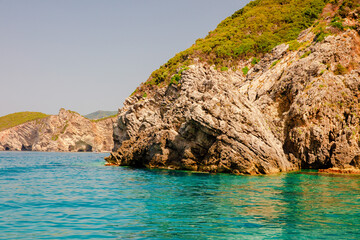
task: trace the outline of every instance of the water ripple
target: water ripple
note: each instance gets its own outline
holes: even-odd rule
[[[357,239],[360,226],[360,177],[351,175],[333,175],[308,172],[281,174],[270,176],[237,176],[222,174],[215,175],[189,172],[136,169],[116,167],[105,167],[103,158],[107,154],[77,153],[0,152],[0,239],[310,239]]]

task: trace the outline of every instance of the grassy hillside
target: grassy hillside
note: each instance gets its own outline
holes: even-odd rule
[[[25,123],[31,121],[44,118],[49,116],[49,115],[39,112],[18,112],[16,113],[11,114],[1,117],[0,118],[0,131],[2,131],[9,128]]]
[[[326,4],[331,3],[334,10],[337,14],[332,23],[334,26],[339,25],[341,30],[341,13],[359,6],[359,0],[254,0],[241,9],[237,11],[231,16],[222,21],[215,30],[211,31],[204,39],[198,39],[190,48],[177,54],[166,63],[152,73],[148,80],[132,93],[145,98],[154,89],[172,84],[177,84],[181,77],[181,73],[186,67],[194,62],[194,59],[213,65],[219,70],[225,71],[229,69],[238,69],[240,60],[251,60],[252,64],[256,64],[264,54],[268,52],[274,47],[282,43],[292,43],[296,46],[297,44],[296,39],[301,31],[319,22],[318,20]],[[327,33],[321,24],[315,34],[320,34],[318,41],[323,40]],[[243,69],[245,75],[247,71]],[[330,15],[324,15],[325,18]]]
[[[84,115],[84,117],[92,120],[96,120],[109,117],[115,116],[117,113],[117,111],[104,111],[100,110],[86,115]]]
[[[205,38],[196,40],[195,44],[188,49],[179,53],[158,69],[152,73],[145,85],[154,85],[169,84],[171,81],[176,82],[176,71],[180,68],[191,64],[194,58],[207,62],[211,65],[214,64],[219,68],[227,69],[236,66],[236,62],[241,59],[248,59],[252,57],[260,57],[265,53],[269,52],[276,45],[296,39],[299,33],[313,24],[318,17],[328,0],[254,0],[241,9],[237,11],[231,16],[222,21],[215,30],[210,32]]]

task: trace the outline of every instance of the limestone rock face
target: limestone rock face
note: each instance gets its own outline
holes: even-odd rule
[[[25,151],[61,151],[90,152],[94,151],[98,152],[111,151],[113,147],[113,126],[114,118],[111,118],[100,121],[91,121],[76,113],[62,109],[61,109],[58,115],[50,116],[46,118],[25,123],[9,129],[0,132],[0,150]]]
[[[286,159],[280,140],[276,139],[268,127],[260,111],[243,95],[239,93],[239,82],[245,78],[233,72],[221,73],[209,67],[200,64],[191,66],[182,76],[181,86],[172,85],[165,90],[158,91],[154,97],[149,99],[138,101],[134,104],[125,106],[119,117],[115,139],[120,152],[114,155],[120,165],[130,165],[163,168],[186,169],[202,171],[245,173],[267,173],[290,170],[295,167]]]
[[[193,65],[183,72],[178,85],[171,85],[166,88],[159,89],[146,98],[132,96],[126,100],[114,126],[114,152],[106,159],[111,164],[153,168],[186,169],[198,171],[239,173],[248,174],[273,173],[304,168],[360,167],[359,128],[360,64],[360,40],[358,31],[350,30],[334,36],[327,36],[323,42],[316,42],[315,35],[309,30],[302,32],[298,40],[306,47],[291,52],[286,44],[279,45],[266,55],[253,67],[248,61],[239,64],[251,68],[245,77],[241,71],[216,71],[214,67],[199,63]]]

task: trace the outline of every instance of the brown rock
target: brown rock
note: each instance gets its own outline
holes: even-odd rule
[[[301,168],[324,168],[352,166],[359,168],[359,117],[360,75],[359,34],[353,29],[333,36],[329,36],[322,42],[313,41],[305,50],[289,51],[287,45],[281,45],[277,47],[250,70],[245,78],[241,73],[231,71],[225,72],[216,71],[213,67],[198,63],[183,72],[179,85],[156,90],[151,96],[145,99],[134,96],[127,99],[115,125],[114,131],[115,151],[107,160],[111,163],[138,167],[184,169],[211,172],[225,172],[237,174],[262,174],[293,170]],[[311,42],[315,35],[310,31],[304,31],[300,38]],[[346,71],[337,71],[340,64]]]
[[[0,132],[0,151],[8,150],[15,151],[58,151],[65,152],[69,151],[76,152],[107,152],[113,150],[113,133],[112,126],[115,119],[111,118],[99,121],[91,121],[76,113],[62,109],[61,108],[58,115],[50,116],[46,118],[25,123]]]
[[[341,169],[339,168],[329,168],[327,169],[319,169],[319,172],[322,173],[330,173],[334,174],[332,173],[339,174],[360,174],[360,169],[350,168]]]

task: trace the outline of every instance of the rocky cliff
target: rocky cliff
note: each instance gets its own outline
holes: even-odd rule
[[[55,115],[29,122],[10,128],[0,132],[0,151],[8,150],[15,151],[53,151],[90,152],[94,151],[98,152],[111,151],[113,147],[113,130],[112,126],[115,118],[110,118],[98,121],[92,121],[83,117],[77,113],[63,109],[61,109],[58,115]]]
[[[168,86],[154,90],[148,96],[134,95],[126,100],[114,128],[114,152],[106,159],[110,164],[140,167],[174,169],[185,169],[198,171],[252,174],[262,174],[296,170],[302,168],[360,168],[360,128],[359,124],[360,70],[360,42],[359,11],[349,11],[343,16],[342,23],[345,27],[336,26],[334,18],[339,7],[327,5],[324,10],[322,23],[329,34],[316,31],[320,27],[315,25],[302,32],[296,41],[297,48],[290,43],[277,46],[269,53],[262,56],[261,61],[239,60],[237,70],[221,71],[212,65],[196,60],[187,68],[178,71],[179,79]]]

